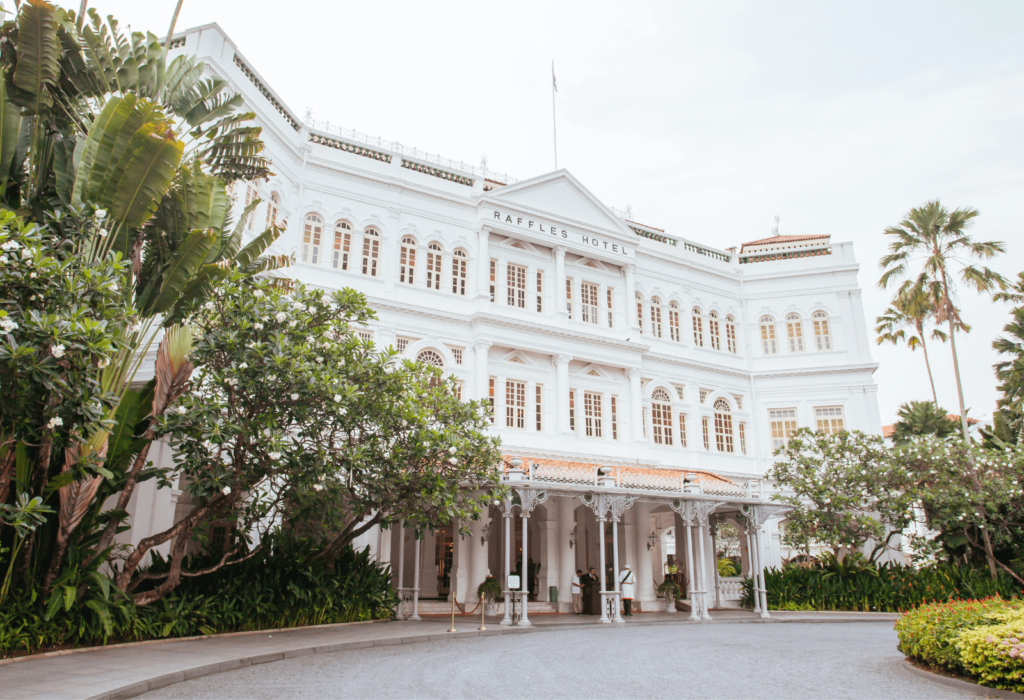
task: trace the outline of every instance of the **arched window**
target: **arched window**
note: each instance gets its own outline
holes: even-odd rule
[[[733,435],[733,423],[731,413],[731,408],[727,400],[720,398],[713,403],[716,441],[717,450],[721,452],[734,452]]]
[[[681,338],[680,325],[680,318],[679,309],[677,303],[673,301],[669,306],[669,313],[670,339],[675,342],[680,342]]]
[[[710,340],[710,345],[713,350],[721,350],[721,342],[719,318],[717,311],[711,311],[708,316],[708,325]]]
[[[321,252],[321,240],[323,229],[323,221],[317,214],[308,214],[305,219],[302,253],[302,261],[313,264],[318,264],[320,259]]]
[[[650,302],[651,322],[651,327],[652,333],[655,337],[660,338],[662,337],[662,326],[661,303],[660,299],[657,297],[653,297]]]
[[[417,362],[441,368],[444,369],[444,360],[440,354],[433,350],[426,349],[419,352],[416,358]]]
[[[817,351],[832,350],[829,322],[828,316],[825,312],[817,311],[812,316],[813,326]]]
[[[736,326],[734,317],[728,314],[725,318],[725,329],[727,348],[730,353],[737,354]]]
[[[344,221],[340,221],[336,223],[334,238],[334,246],[332,262],[334,268],[346,271],[349,269],[352,230],[350,224]]]
[[[692,320],[694,343],[696,347],[703,347],[704,343],[703,324],[703,319],[701,310],[697,307],[692,308]]]
[[[657,388],[652,394],[651,414],[653,431],[653,439],[656,444],[672,445],[672,415],[671,398],[667,391],[662,388]]]
[[[416,248],[416,241],[411,237],[407,236],[402,238],[401,242],[400,259],[400,276],[399,281],[410,285],[414,283]]]
[[[437,242],[433,242],[428,245],[427,258],[426,280],[428,289],[433,289],[440,290],[442,259],[443,255],[441,246]]]
[[[380,235],[376,230],[368,228],[364,232],[362,256],[362,274],[376,277],[378,273],[378,267],[380,243]]]
[[[788,338],[789,350],[792,353],[804,352],[804,342],[802,330],[802,320],[799,314],[791,313],[786,316],[787,336]]]
[[[255,182],[249,182],[246,187],[245,206],[247,208],[252,204],[253,200],[258,199],[258,188]],[[255,208],[248,213],[245,219],[245,228],[250,230],[253,228],[255,219]]]
[[[776,336],[775,321],[771,316],[763,316],[760,320],[760,327],[763,353],[767,355],[773,355],[778,353],[778,348]]]
[[[276,192],[272,193],[268,202],[266,221],[266,228],[270,228],[271,226],[275,225],[278,219],[278,209],[280,202],[279,196]]]
[[[637,322],[640,329],[641,333],[643,333],[643,308],[642,297],[640,293],[636,293],[636,302]]]
[[[457,295],[465,296],[467,288],[467,280],[468,260],[465,252],[461,250],[455,250],[453,255],[452,278],[452,292]]]

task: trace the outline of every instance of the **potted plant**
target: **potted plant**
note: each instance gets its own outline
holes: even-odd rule
[[[666,578],[664,581],[657,589],[658,595],[664,595],[666,602],[666,612],[675,612],[675,601],[679,594],[679,587],[673,578]]]
[[[494,605],[495,601],[501,599],[503,595],[503,591],[499,582],[495,577],[488,575],[478,587],[477,593],[477,597],[486,599],[487,613],[495,614]]]

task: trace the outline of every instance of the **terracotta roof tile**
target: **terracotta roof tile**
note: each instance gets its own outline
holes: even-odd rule
[[[725,477],[704,470],[650,468],[619,466],[610,466],[610,475],[615,476],[622,480],[631,477],[658,477],[674,478],[684,473],[689,481],[710,482],[726,485],[738,486],[735,482]],[[537,458],[528,458],[520,456],[525,471],[530,463],[535,463],[541,466],[556,467],[567,477],[571,476],[583,479],[596,475],[596,470],[604,465],[593,463]],[[511,468],[511,460],[518,455],[503,455],[504,473],[508,473]]]
[[[781,243],[796,242],[808,240],[829,239],[830,235],[811,235],[795,236],[780,235],[749,242],[743,243],[741,247],[741,253],[744,247],[751,246],[765,245],[772,243]]]

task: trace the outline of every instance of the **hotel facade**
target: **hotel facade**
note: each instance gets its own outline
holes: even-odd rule
[[[245,225],[254,234],[273,222],[288,222],[273,252],[293,253],[297,262],[282,275],[322,289],[352,288],[364,293],[379,319],[357,331],[380,346],[393,346],[406,358],[436,365],[459,379],[463,399],[482,399],[493,405],[493,434],[500,437],[515,501],[496,506],[462,538],[457,525],[416,539],[410,530],[370,531],[362,539],[382,561],[391,562],[406,602],[399,614],[413,615],[429,608],[428,599],[471,601],[485,574],[530,573],[536,598],[528,610],[570,610],[570,578],[576,569],[618,570],[628,563],[637,574],[636,608],[665,608],[655,591],[673,560],[687,573],[693,617],[738,600],[739,578],[719,579],[715,562],[715,534],[723,523],[735,525],[744,574],[787,558],[778,531],[784,511],[770,504],[770,486],[761,479],[773,462],[772,453],[795,427],[880,433],[874,371],[852,244],[831,241],[827,233],[807,237],[775,236],[723,251],[629,219],[602,203],[567,169],[518,180],[296,116],[217,25],[208,25],[176,35],[172,53],[194,54],[244,98],[260,126],[275,176],[235,190],[237,212],[256,197],[262,201]],[[176,509],[188,508],[181,493],[149,488],[135,498],[132,540],[164,526]],[[613,580],[608,580],[606,617],[617,618]]]

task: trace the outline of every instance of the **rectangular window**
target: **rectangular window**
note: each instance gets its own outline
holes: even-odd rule
[[[747,451],[746,446],[745,423],[741,422],[738,425],[739,438],[741,453],[746,455]]]
[[[569,395],[569,422],[571,431],[575,431],[576,427],[575,414],[575,391],[570,390]]]
[[[396,347],[399,353],[404,353],[406,349],[410,342],[410,338],[398,337],[396,340]]]
[[[723,411],[716,411],[714,415],[715,421],[716,445],[718,451],[731,453],[734,451],[732,418],[731,414]]]
[[[567,277],[566,282],[566,307],[568,312],[568,316],[571,321],[572,317],[572,279]]]
[[[671,405],[668,403],[657,401],[653,401],[651,407],[651,412],[654,443],[668,445],[672,444],[672,428]]]
[[[515,428],[525,428],[526,422],[525,416],[526,394],[526,383],[510,380],[506,380],[506,427]]]
[[[617,396],[610,396],[610,402],[612,439],[616,441],[618,437],[617,412]]]
[[[362,341],[373,343],[373,332],[367,329],[353,329],[356,336]]]
[[[426,275],[427,289],[441,290],[441,268],[443,260],[443,255],[439,248],[436,244],[432,244],[428,247],[427,256]]]
[[[585,421],[585,432],[587,437],[602,437],[601,393],[585,392],[584,397]]]
[[[681,447],[686,448],[687,444],[686,421],[684,413],[680,412],[679,415],[679,444]]]
[[[538,313],[543,312],[543,271],[538,270],[536,274],[536,309]]]
[[[489,377],[489,395],[488,400],[490,413],[491,423],[495,424],[495,377]]]
[[[258,195],[257,186],[253,183],[249,183],[246,189],[245,205],[247,208]],[[250,230],[253,228],[255,216],[255,207],[249,214],[247,218],[245,227]]]
[[[463,348],[454,348],[450,348],[456,365],[463,365]]]
[[[706,417],[702,417],[702,426],[704,449],[710,451],[709,426],[709,419]]]
[[[496,288],[497,266],[497,259],[490,259],[489,278],[490,301],[494,303],[496,299]]]
[[[340,232],[336,231],[334,240],[333,263],[333,268],[345,271],[349,270],[349,262],[351,243],[351,235],[348,231]]]
[[[509,264],[507,267],[507,305],[519,308],[526,308],[526,268],[521,266]]]
[[[607,290],[607,323],[609,328],[614,327],[613,297],[614,289],[609,287]]]
[[[816,429],[827,434],[836,434],[844,430],[844,421],[843,408],[840,406],[832,406],[830,407],[815,407]]]
[[[376,233],[371,230],[364,231],[362,259],[362,274],[373,277],[377,277],[377,271],[379,256],[379,250],[380,240]]]
[[[458,295],[465,296],[467,289],[467,282],[468,262],[464,253],[460,250],[456,250],[453,256],[452,269],[452,293]]]
[[[456,383],[455,392],[456,397],[460,402],[462,399],[462,390],[463,382],[459,381]]]
[[[703,389],[699,389],[699,398],[701,404],[705,404],[706,400],[709,390],[701,388]]]
[[[684,386],[676,385],[674,387],[676,391],[678,397],[680,401],[685,401],[685,390]]]
[[[773,409],[769,410],[769,417],[772,445],[772,449],[776,450],[785,446],[793,432],[797,429],[796,416],[796,409],[791,408],[787,409]]]
[[[537,384],[535,390],[535,423],[536,431],[541,432],[543,431],[543,385]]]
[[[737,408],[738,410],[742,410],[743,408],[743,399],[741,395],[733,395],[734,399],[735,399]]]
[[[599,323],[598,296],[598,285],[589,283],[581,283],[581,314],[583,322],[595,324]]]

